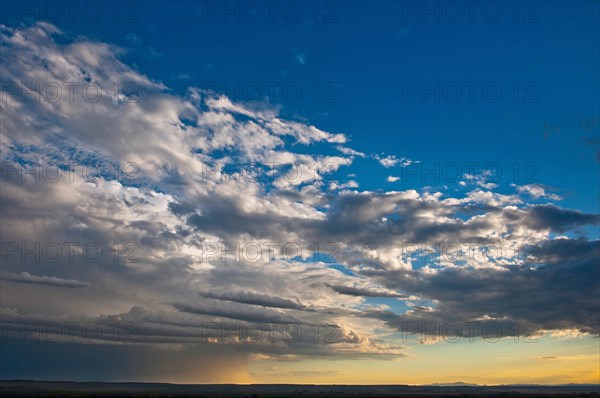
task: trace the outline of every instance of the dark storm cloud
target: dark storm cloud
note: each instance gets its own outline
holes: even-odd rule
[[[419,309],[400,315],[384,312],[371,312],[371,315],[386,321],[390,325],[401,328],[403,323],[433,323],[441,324],[475,322],[485,319],[507,323],[533,324],[539,329],[549,330],[558,329],[576,329],[582,332],[598,334],[600,330],[600,316],[598,312],[600,301],[598,294],[600,287],[600,241],[587,242],[582,240],[564,240],[560,242],[546,242],[536,254],[535,267],[509,267],[505,270],[483,269],[473,272],[463,268],[445,269],[431,275],[418,275],[414,271],[398,272],[367,272],[370,276],[375,278],[390,289],[397,289],[439,302],[433,309]]]
[[[5,281],[9,281],[19,283],[36,284],[40,284],[52,286],[72,288],[76,288],[87,287],[91,285],[89,283],[71,279],[63,279],[52,276],[44,276],[32,275],[27,272],[23,272],[19,274],[7,273],[3,273],[0,278]]]
[[[284,313],[255,306],[236,303],[214,301],[211,303],[173,303],[174,307],[183,312],[202,315],[208,315],[236,320],[251,322],[274,323],[301,323],[300,319]]]
[[[206,292],[200,293],[200,295],[207,298],[253,305],[275,308],[288,309],[303,310],[307,307],[298,302],[278,297],[250,292],[237,291],[239,292],[225,292],[221,293],[211,292]]]
[[[407,298],[408,296],[392,292],[378,291],[364,288],[347,286],[337,285],[331,285],[327,284],[328,287],[340,294],[362,297],[379,297],[402,298]]]
[[[578,210],[564,209],[551,204],[545,205],[532,206],[529,210],[524,222],[533,229],[550,229],[557,232],[564,232],[573,228],[588,225],[594,225],[600,223],[600,216],[598,215],[584,213]]]

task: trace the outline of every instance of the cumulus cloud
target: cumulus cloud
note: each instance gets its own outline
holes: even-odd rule
[[[374,157],[383,167],[389,168],[394,167],[398,165],[405,167],[410,165],[414,163],[414,161],[403,157],[399,158],[394,155],[390,155],[386,156],[382,155],[374,155]]]
[[[530,184],[522,186],[519,186],[512,184],[516,189],[520,193],[528,195],[534,199],[547,198],[556,201],[563,199],[559,195],[547,192],[549,188],[541,184]]]

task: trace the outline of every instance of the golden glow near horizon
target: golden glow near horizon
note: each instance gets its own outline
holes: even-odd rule
[[[596,384],[600,383],[600,350],[598,338],[589,336],[581,337],[552,337],[546,334],[536,343],[516,343],[511,339],[503,339],[495,343],[483,341],[451,343],[441,342],[434,344],[418,344],[410,346],[409,356],[392,360],[363,359],[357,360],[304,358],[297,361],[283,361],[259,359],[249,364],[252,383],[344,384],[408,384],[412,385],[459,382],[484,385],[513,384]]]

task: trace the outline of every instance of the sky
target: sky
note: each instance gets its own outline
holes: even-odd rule
[[[0,311],[0,379],[214,383],[424,384],[461,382],[481,384],[600,383],[600,3],[596,1],[468,2],[373,1],[273,2],[203,1],[41,2],[4,1],[0,7],[1,70]]]

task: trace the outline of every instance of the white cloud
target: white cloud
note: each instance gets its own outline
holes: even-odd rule
[[[295,60],[301,65],[305,65],[307,60],[307,55],[302,51],[296,48],[291,48],[292,51],[294,55]]]
[[[410,165],[415,162],[406,158],[399,158],[394,155],[383,156],[381,155],[375,155],[374,158],[382,165],[387,168],[394,167],[398,165],[405,167]]]
[[[541,184],[532,184],[520,186],[513,184],[510,185],[514,186],[519,193],[528,195],[534,199],[546,198],[557,201],[561,200],[563,199],[559,195],[547,192],[548,187]]]
[[[344,154],[347,155],[353,156],[357,156],[363,158],[367,156],[366,154],[355,150],[351,148],[339,145],[335,148]]]

